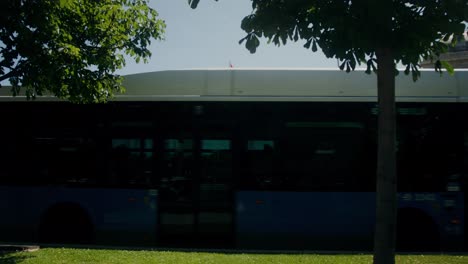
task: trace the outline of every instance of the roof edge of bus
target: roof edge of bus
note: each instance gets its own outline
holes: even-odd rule
[[[125,101],[194,100],[198,98],[205,100],[244,100],[258,99],[275,101],[279,100],[291,100],[296,101],[302,99],[314,101],[321,98],[332,98],[337,101],[350,101],[377,97],[376,80],[376,74],[364,74],[360,67],[355,74],[336,69],[316,68],[220,68],[210,69],[172,70],[141,73],[123,76],[123,84],[126,89],[125,94],[116,94],[116,101]],[[468,80],[468,69],[456,71],[453,77],[446,73],[440,74],[431,69],[424,69],[420,80],[414,82],[411,76],[400,74],[396,79],[396,94],[397,100],[422,100],[439,101],[452,100],[465,101],[468,96],[468,88],[464,85]],[[10,88],[0,88],[0,101],[15,100],[21,100],[12,98]],[[44,100],[54,100],[51,98],[44,98]]]
[[[237,68],[221,67],[217,68],[217,67],[212,68],[208,67],[206,68],[192,68],[170,69],[152,71],[132,73],[122,75],[123,77],[130,76],[155,73],[174,72],[207,71],[207,72],[214,71],[258,71],[256,72],[265,71],[322,71],[343,72],[347,72],[335,67],[280,67],[243,67]],[[435,70],[431,68],[422,68],[418,71],[427,72],[435,72]],[[350,72],[362,72],[366,71],[366,68],[359,67]],[[456,68],[454,72],[467,72],[468,68]],[[396,68],[400,72],[404,72],[405,68]],[[441,72],[447,72],[444,68]]]

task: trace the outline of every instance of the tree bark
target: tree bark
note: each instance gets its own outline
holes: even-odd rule
[[[396,226],[397,201],[396,178],[396,125],[395,102],[395,66],[391,48],[379,48],[376,52],[378,68],[377,73],[378,97],[379,112],[378,121],[378,146],[376,206],[376,222],[374,240],[374,264],[395,264]]]

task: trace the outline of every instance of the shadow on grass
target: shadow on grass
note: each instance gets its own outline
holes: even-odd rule
[[[20,263],[24,261],[29,258],[32,258],[33,256],[18,255],[17,252],[1,252],[0,250],[0,263],[5,264],[15,264]]]

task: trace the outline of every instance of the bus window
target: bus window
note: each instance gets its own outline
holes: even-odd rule
[[[208,212],[214,208],[227,208],[230,203],[230,193],[232,177],[232,163],[231,140],[225,139],[203,139],[200,141],[201,145],[201,170],[199,191],[200,199],[200,208],[206,212]],[[213,217],[220,217],[216,214],[213,214]]]
[[[290,190],[342,191],[352,189],[358,178],[363,176],[361,168],[367,163],[364,154],[364,141],[363,124],[356,122],[294,122],[285,124],[286,128],[280,145],[282,165],[281,172],[283,180],[288,183]]]
[[[152,176],[153,140],[149,138],[112,138],[112,166],[112,180],[114,184],[123,184],[147,186],[151,186],[152,180]]]
[[[193,188],[192,188],[194,169],[194,151],[193,153],[194,143],[192,139],[177,139],[166,139],[164,142],[162,176],[160,180],[161,194],[166,201],[190,201],[192,198],[192,194]]]
[[[208,180],[215,181],[220,178],[231,178],[232,170],[231,163],[232,165],[231,141],[224,139],[206,139],[201,141],[201,156],[203,165],[202,178]]]
[[[65,135],[58,136],[52,135],[44,135],[34,137],[31,147],[34,171],[26,174],[37,179],[30,179],[34,182],[46,184],[95,184],[97,179],[96,170],[95,143],[93,139],[85,136]]]
[[[259,140],[247,140],[246,167],[246,175],[243,175],[242,184],[244,187],[258,189],[274,189],[280,184],[279,180],[276,176],[274,167],[276,162],[275,160],[276,150],[276,142],[272,140],[257,139]]]
[[[435,106],[430,108],[418,115],[404,115],[400,114],[398,117],[397,140],[398,146],[397,151],[398,187],[398,191],[412,192],[421,191],[445,191],[447,183],[451,175],[460,173],[463,153],[462,145],[463,139],[463,134],[454,126],[458,123],[455,122],[453,113],[444,113],[445,108]]]

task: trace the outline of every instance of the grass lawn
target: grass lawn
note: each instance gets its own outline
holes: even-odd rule
[[[108,264],[117,263],[165,263],[169,264],[178,263],[183,264],[188,263],[212,264],[230,263],[246,264],[253,263],[259,264],[282,263],[338,263],[343,264],[372,263],[372,255],[333,255],[311,254],[262,254],[238,253],[234,254],[216,253],[179,252],[157,251],[103,250],[87,249],[53,248],[45,248],[34,252],[0,253],[0,264],[7,264],[26,263],[43,264],[66,263],[104,263]],[[438,255],[397,255],[397,263],[426,264],[437,263],[464,264],[468,264],[468,256]]]

